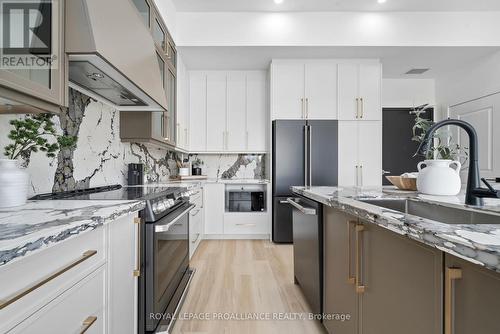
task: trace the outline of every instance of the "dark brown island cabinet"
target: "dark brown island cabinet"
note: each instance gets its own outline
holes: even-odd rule
[[[467,334],[471,333],[484,334],[496,334],[500,333],[500,322],[499,318],[500,310],[500,274],[456,257],[446,254],[445,257],[445,281],[444,285],[445,325],[445,334]]]
[[[424,245],[372,224],[366,223],[337,209],[324,207],[324,314],[349,314],[351,319],[343,321],[336,318],[324,321],[324,325],[329,334],[434,334],[443,333],[443,254],[438,250]]]

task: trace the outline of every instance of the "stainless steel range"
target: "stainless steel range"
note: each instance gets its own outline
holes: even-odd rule
[[[146,201],[146,207],[139,214],[143,221],[141,233],[141,272],[139,278],[138,313],[138,333],[169,333],[175,321],[175,317],[181,305],[188,288],[193,272],[189,267],[189,213],[195,206],[189,203],[188,190],[184,188],[170,187],[143,187],[139,186],[125,187],[115,185],[110,186],[57,193],[44,194],[35,196],[33,200],[53,199],[104,200],[132,200],[141,199]]]

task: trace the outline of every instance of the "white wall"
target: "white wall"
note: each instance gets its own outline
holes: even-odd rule
[[[172,37],[177,44],[177,13],[176,8],[172,0],[155,0],[155,3]]]
[[[382,107],[412,107],[426,104],[435,105],[436,103],[435,90],[435,79],[383,79],[382,84]]]
[[[183,46],[220,46],[243,45],[249,46],[260,45],[348,46],[500,46],[500,12],[358,12],[177,12],[177,44]]]
[[[453,72],[441,77],[436,80],[436,90],[437,102],[444,113],[449,105],[453,105],[482,97],[493,93],[500,92],[500,51],[489,56],[474,63],[465,66]]]

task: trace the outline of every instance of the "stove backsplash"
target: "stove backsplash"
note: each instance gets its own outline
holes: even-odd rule
[[[76,147],[59,151],[56,158],[48,158],[42,153],[32,153],[28,160],[22,161],[31,177],[30,194],[54,191],[59,191],[113,184],[126,184],[127,170],[127,163],[144,163],[148,182],[167,182],[170,177],[178,174],[177,163],[188,156],[169,150],[149,145],[134,143],[122,143],[119,134],[119,111],[101,102],[95,100],[71,88],[69,92],[70,101],[68,111],[61,115],[52,117],[58,132],[77,137],[78,139]],[[233,155],[194,155],[189,157],[192,162],[196,157],[203,161],[203,174],[211,178],[265,178],[265,155]],[[3,154],[3,147],[9,143],[7,136],[11,128],[9,121],[14,118],[25,116],[9,115],[0,115],[0,148]]]

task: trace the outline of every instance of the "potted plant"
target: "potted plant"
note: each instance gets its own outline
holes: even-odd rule
[[[467,152],[458,144],[454,141],[453,134],[448,128],[443,128],[436,131],[433,143],[428,151],[424,161],[420,162],[417,166],[419,174],[417,180],[417,189],[422,193],[433,195],[453,196],[458,194],[461,189],[460,171],[463,164],[467,159]],[[414,108],[413,112],[416,116],[413,128],[413,135],[412,140],[421,143],[424,139],[425,135],[430,128],[434,125],[434,121],[421,117],[430,107],[428,104]],[[460,162],[461,157],[465,160]]]
[[[192,175],[202,175],[202,167],[204,163],[201,159],[197,158],[192,162]]]
[[[29,163],[31,154],[37,152],[45,152],[46,156],[50,158],[54,158],[58,150],[62,147],[70,147],[76,144],[76,138],[67,136],[62,136],[57,134],[51,119],[54,115],[46,114],[41,114],[37,115],[28,115],[23,119],[16,119],[9,121],[12,128],[7,137],[13,142],[4,147],[4,155],[7,159],[0,159],[0,207],[10,207],[22,205],[26,203],[29,183],[29,177],[25,170]],[[51,137],[53,139],[52,143],[48,141]],[[22,161],[19,167],[20,160]]]

